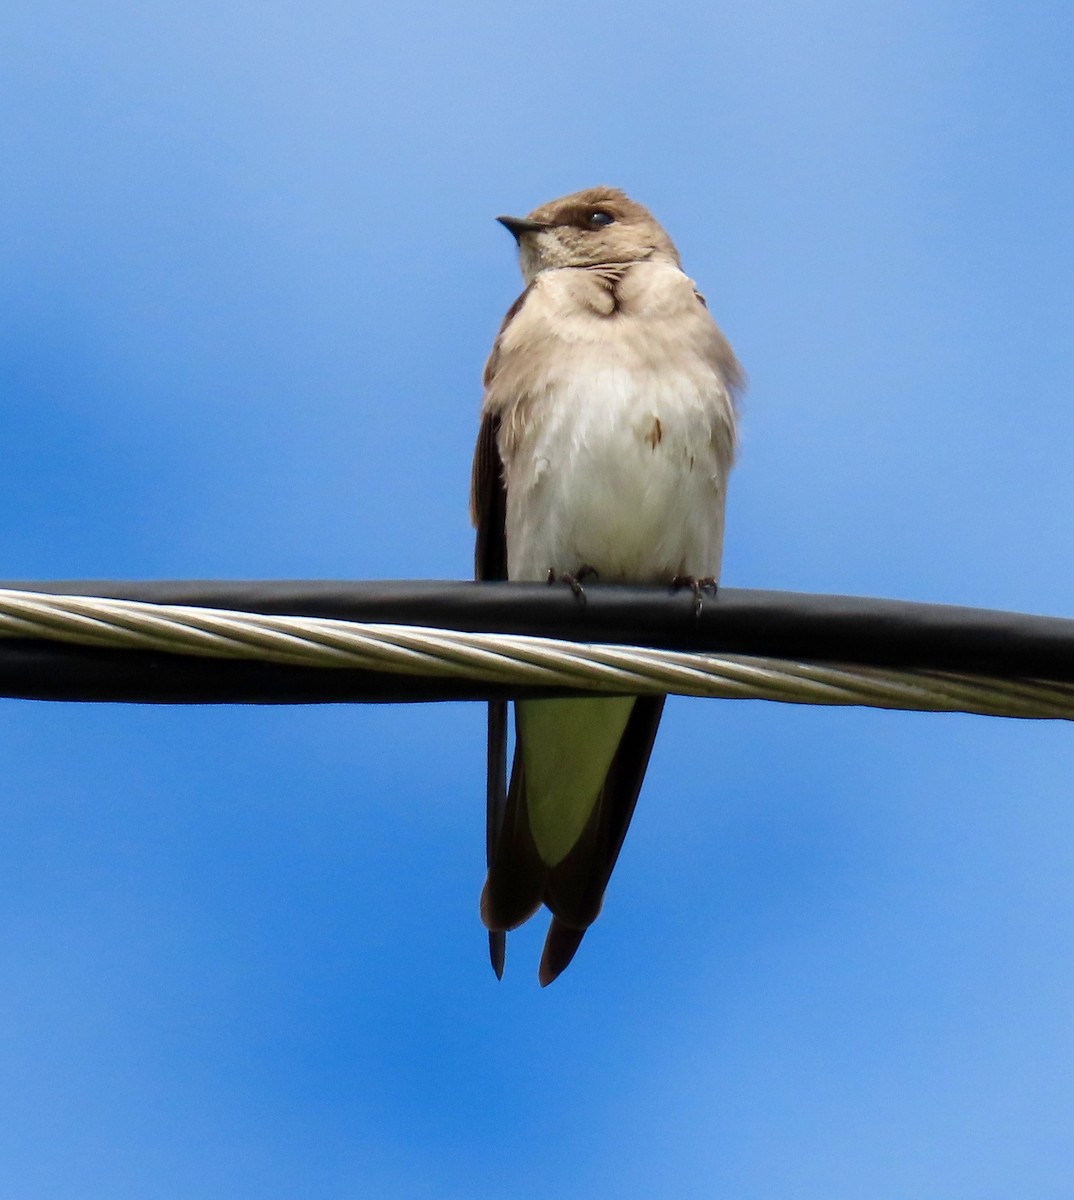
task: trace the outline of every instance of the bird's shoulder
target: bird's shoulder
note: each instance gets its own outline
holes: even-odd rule
[[[519,295],[508,308],[502,320],[483,372],[483,385],[487,390],[495,376],[503,353],[505,336],[521,312],[534,291],[536,284],[531,282]]]

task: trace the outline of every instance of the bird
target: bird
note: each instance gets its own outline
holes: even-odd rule
[[[682,265],[675,244],[650,211],[617,188],[597,186],[553,200],[522,217],[498,216],[516,242],[525,288],[506,312],[485,368],[481,417],[471,476],[471,518],[476,529],[475,576],[478,580],[566,581],[584,601],[584,582],[650,583],[715,588],[721,565],[727,485],[736,450],[736,414],[745,379],[735,354]],[[491,701],[488,708],[487,877],[479,902],[493,969],[502,978],[507,934],[546,905],[552,915],[537,976],[544,987],[564,971],[598,913],[638,798],[666,697],[618,697],[515,700],[511,780],[506,787],[507,701]]]

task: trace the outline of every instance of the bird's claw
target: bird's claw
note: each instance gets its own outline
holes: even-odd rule
[[[688,589],[693,593],[693,611],[695,620],[699,619],[702,610],[703,594],[709,591],[714,598],[717,593],[717,584],[715,578],[711,576],[699,578],[687,575],[681,575],[674,578],[671,583],[672,591]]]
[[[582,581],[588,577],[599,578],[599,572],[589,564],[583,564],[576,573],[558,572],[553,568],[549,568],[546,582],[550,585],[561,582],[569,585],[575,597],[585,603],[586,599]]]

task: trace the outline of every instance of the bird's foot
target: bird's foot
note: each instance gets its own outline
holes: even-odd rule
[[[599,572],[589,564],[582,564],[576,573],[558,572],[550,567],[547,577],[547,583],[551,585],[560,582],[568,584],[576,598],[585,603],[586,598],[584,589],[582,585],[583,580],[590,577],[599,578]]]
[[[674,577],[671,583],[672,590],[676,591],[688,588],[693,594],[694,599],[693,608],[695,619],[699,619],[701,613],[703,594],[709,592],[714,598],[717,593],[717,584],[715,578],[711,576],[699,578],[687,575]]]

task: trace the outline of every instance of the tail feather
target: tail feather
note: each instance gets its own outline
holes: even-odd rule
[[[597,804],[581,837],[564,860],[551,870],[544,898],[551,911],[566,925],[584,929],[596,919],[601,909],[605,892],[634,812],[662,713],[665,696],[637,698]]]
[[[608,859],[608,798],[604,789],[577,841],[565,858],[548,870],[543,899],[547,907],[562,924],[579,929],[586,929],[599,915],[607,880],[603,867]]]
[[[539,982],[542,987],[546,987],[560,975],[571,962],[586,932],[585,928],[576,928],[566,925],[557,918],[553,917],[547,934],[538,974]]]
[[[489,932],[490,960],[498,977],[502,976],[505,958],[505,933],[530,917],[544,901],[553,914],[539,968],[540,985],[549,985],[570,964],[590,924],[596,919],[637,801],[666,698],[649,696],[636,699],[597,802],[583,831],[567,855],[552,868],[542,860],[533,837],[526,800],[524,763],[517,740],[506,803],[489,806],[499,825],[490,837],[488,877],[481,898],[481,917]]]

